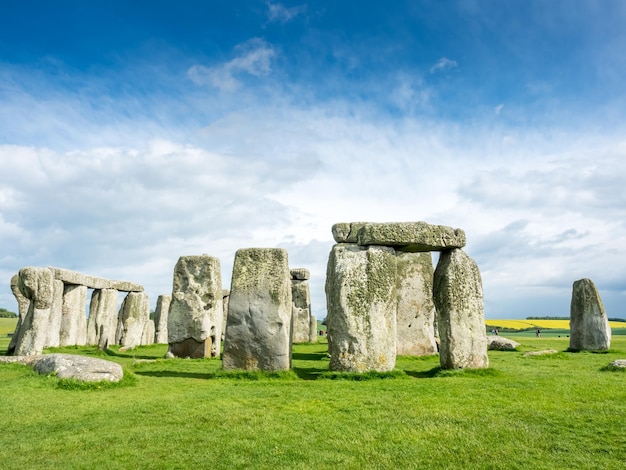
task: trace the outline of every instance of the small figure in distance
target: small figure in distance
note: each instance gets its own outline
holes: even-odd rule
[[[540,337],[541,336],[541,332],[539,328],[537,328],[536,331],[536,337]]]
[[[497,329],[495,329],[495,335],[499,335],[499,330]]]

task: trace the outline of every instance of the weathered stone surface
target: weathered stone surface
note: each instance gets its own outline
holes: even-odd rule
[[[396,357],[396,260],[395,251],[388,247],[371,246],[367,248],[352,244],[336,244],[332,249],[328,260],[326,285],[327,309],[327,325],[330,360],[330,369],[337,371],[363,372],[372,370],[387,371],[394,369]]]
[[[224,342],[223,367],[227,369],[264,370],[269,371],[286,370],[291,367],[291,353],[292,293],[287,251],[283,249],[271,248],[250,248],[238,250],[235,255],[229,301],[228,317]]]
[[[117,344],[116,335],[118,324],[118,291],[114,289],[97,289],[93,291],[90,303],[89,316],[87,323],[87,345],[96,345],[101,349],[105,349],[110,345]]]
[[[362,246],[375,245],[392,246],[400,251],[415,252],[438,251],[463,247],[466,243],[465,234],[463,230],[440,225],[432,225],[425,222],[400,222],[396,223],[367,223],[357,231],[357,243]]]
[[[174,269],[172,298],[168,316],[168,356],[187,357],[201,357],[210,356],[219,357],[223,324],[223,302],[220,261],[216,258],[205,255],[199,256],[184,256],[180,257]],[[196,343],[206,343],[205,346],[193,348],[195,354],[202,352],[201,356],[187,354],[189,339],[193,339]]]
[[[309,333],[309,341],[310,343],[314,343],[318,342],[318,341],[317,318],[311,314],[310,318]]]
[[[487,336],[487,342],[488,350],[515,350],[520,344],[513,340],[498,335],[496,336]]]
[[[171,301],[171,295],[160,295],[157,299],[156,307],[154,316],[155,334],[154,342],[158,344],[168,344],[168,332],[167,328],[169,308]]]
[[[123,372],[122,368],[119,364],[105,360],[77,355],[63,354],[52,354],[45,355],[36,361],[33,366],[34,370],[41,374],[54,374],[61,379],[71,379],[89,382],[103,381],[118,382],[123,378]]]
[[[581,279],[573,283],[573,287],[570,312],[570,350],[607,350],[610,348],[611,336],[611,330],[603,304],[599,294],[593,282],[589,279]]]
[[[337,223],[332,226],[332,232],[334,240],[338,243],[357,243],[357,234],[360,228],[364,226],[367,222],[352,222],[350,223]]]
[[[154,344],[156,328],[155,330],[155,324],[153,320],[148,319],[145,323],[141,339],[141,345],[150,345]]]
[[[486,368],[489,364],[487,353],[487,340],[485,328],[482,283],[479,270],[475,262],[460,249],[442,251],[434,276],[433,296],[437,311],[440,342],[440,364],[443,369],[470,368]]]
[[[19,315],[15,330],[8,346],[8,354],[12,354],[14,353],[18,338],[20,337],[20,331],[22,323],[28,312],[30,300],[21,293],[18,286],[19,274],[16,274],[11,278],[10,285],[12,292],[18,304],[18,315]]]
[[[65,284],[63,296],[62,311],[59,340],[60,346],[87,345],[87,320],[85,308],[88,288],[84,286]],[[117,306],[117,300],[115,300],[115,306]]]
[[[539,356],[556,354],[559,352],[556,350],[551,349],[549,350],[532,351],[524,353],[523,357],[528,357]]]
[[[295,268],[290,270],[291,279],[294,280],[298,280],[302,281],[311,279],[310,278],[310,272],[308,269],[304,268]]]
[[[148,295],[144,292],[129,292],[123,302],[119,314],[115,342],[125,349],[131,349],[141,345],[145,326],[149,320],[150,312],[150,305]],[[153,324],[152,337],[154,337],[154,326]]]
[[[294,271],[309,271],[304,269],[295,270],[291,269],[292,309],[292,320],[293,324],[292,328],[293,340],[294,343],[302,343],[309,342],[311,309],[310,293],[308,280],[298,280],[304,276],[299,275],[294,278]]]
[[[435,308],[432,296],[434,271],[431,253],[416,253],[396,252],[397,260],[397,354],[417,356],[437,354],[437,347],[434,330],[435,314]]]
[[[51,267],[50,269],[53,273],[55,279],[60,280],[67,284],[82,285],[94,289],[113,289],[125,292],[140,292],[144,290],[142,286],[138,284],[126,281],[122,281],[112,280],[84,274],[78,272],[60,268]]]
[[[64,288],[64,283],[59,280],[53,280],[53,294],[47,330],[45,345],[44,347],[59,347],[60,343],[60,334],[62,318],[62,312]]]
[[[27,267],[19,270],[18,286],[22,295],[30,300],[28,311],[22,322],[15,344],[14,355],[34,355],[41,354],[47,340],[50,317],[54,296],[54,286],[52,273],[48,268]]]
[[[610,368],[617,369],[626,369],[626,359],[619,359],[611,362],[608,367]]]

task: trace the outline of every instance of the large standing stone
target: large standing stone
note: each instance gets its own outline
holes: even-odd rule
[[[357,234],[358,244],[363,246],[372,245],[395,246],[399,251],[416,252],[438,251],[465,246],[466,242],[465,234],[463,230],[440,225],[432,225],[425,222],[400,222],[398,223],[368,223],[359,229]]]
[[[60,346],[87,345],[87,320],[85,307],[87,296],[87,287],[79,285],[65,284],[64,288],[59,342]]]
[[[310,318],[309,333],[309,342],[311,343],[315,343],[319,340],[318,339],[317,318],[311,314]]]
[[[223,313],[220,259],[206,255],[180,257],[174,269],[172,298],[168,318],[168,356],[199,358],[212,356],[219,357],[221,340]]]
[[[364,247],[352,244],[337,244],[332,249],[329,257],[326,282],[328,343],[330,356],[330,370],[342,371],[363,372],[370,370],[387,371],[394,369],[396,357],[396,258],[394,248],[376,246]]]
[[[21,293],[18,286],[19,274],[16,274],[11,278],[10,285],[12,292],[18,304],[18,321],[14,332],[8,347],[8,354],[10,355],[14,353],[17,341],[22,324],[22,323],[28,312],[30,304],[30,300]]]
[[[292,305],[293,337],[293,343],[304,343],[309,342],[310,337],[311,311],[311,306],[309,284],[308,280],[310,276],[309,271],[303,268],[298,268],[290,270],[292,286]]]
[[[131,349],[141,345],[146,323],[150,320],[150,305],[148,295],[144,292],[129,292],[123,302],[119,314],[116,336],[116,343],[122,347],[127,349]],[[152,339],[154,336],[154,325],[152,325]]]
[[[145,322],[140,344],[143,345],[150,345],[154,344],[155,340],[155,335],[156,331],[155,326],[155,321],[149,319]]]
[[[439,318],[438,323],[440,342],[440,364],[443,369],[472,368],[487,368],[489,364],[487,353],[487,340],[484,319],[483,293],[480,272],[475,262],[459,248],[442,252],[434,274],[434,300]]]
[[[21,324],[15,344],[14,355],[23,356],[41,354],[46,344],[54,295],[53,273],[47,268],[27,267],[19,270],[18,286],[22,295],[30,300],[28,311]]]
[[[578,350],[607,350],[610,348],[611,336],[611,330],[607,316],[600,296],[593,282],[589,279],[581,279],[573,283],[573,288],[570,312],[570,349],[575,351]]]
[[[437,347],[434,330],[435,308],[432,296],[434,271],[431,253],[418,253],[396,252],[397,258],[397,354],[417,356],[437,354]]]
[[[171,301],[171,295],[160,295],[157,299],[156,307],[154,317],[155,331],[156,329],[154,342],[158,344],[168,344],[168,333],[167,326],[169,309]]]
[[[60,334],[62,319],[62,309],[63,303],[64,285],[63,281],[57,280],[53,280],[53,295],[51,307],[47,334],[46,337],[45,347],[59,347],[60,343]]]
[[[116,337],[116,333],[118,326],[118,291],[114,289],[95,289],[92,294],[87,325],[87,345],[96,345],[101,349],[105,349],[110,345],[117,344]]]
[[[287,251],[283,249],[271,248],[251,248],[238,250],[235,255],[229,301],[229,306],[224,345],[223,367],[227,369],[264,370],[269,371],[286,370],[291,367],[291,337],[292,293]]]

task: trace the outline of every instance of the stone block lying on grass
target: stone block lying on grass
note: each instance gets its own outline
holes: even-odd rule
[[[558,352],[557,350],[549,349],[550,350],[546,350],[534,351],[528,352],[523,355],[525,357],[539,356],[546,355],[557,354]]]
[[[487,336],[487,342],[488,350],[515,350],[520,344],[513,340],[500,336]]]
[[[626,369],[626,359],[620,359],[611,362],[608,367],[612,369]]]
[[[48,355],[20,356],[5,357],[0,358],[0,362],[16,362],[27,365],[32,366],[34,370],[41,374],[54,374],[61,379],[72,379],[87,382],[95,382],[102,381],[119,382],[123,377],[123,371],[121,366],[117,363],[101,359],[69,354],[50,354]]]

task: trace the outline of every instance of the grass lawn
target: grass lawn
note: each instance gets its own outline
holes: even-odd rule
[[[40,376],[20,364],[0,364],[0,385],[3,431],[0,437],[0,460],[15,468],[388,468],[485,468],[520,469],[623,468],[626,461],[626,373],[601,370],[613,359],[626,359],[626,336],[615,336],[609,353],[568,353],[569,338],[518,336],[522,351],[510,352],[489,351],[491,368],[484,371],[440,371],[437,356],[423,358],[399,357],[394,377],[365,380],[333,379],[323,373],[328,369],[327,344],[295,345],[293,356],[294,372],[275,377],[259,374],[228,374],[220,372],[221,362],[216,359],[163,359],[167,346],[152,346],[121,353],[115,348],[106,355],[92,348],[65,348],[61,351],[99,356],[121,363],[132,380],[120,387],[93,389],[69,389],[61,387],[57,378]],[[560,351],[557,355],[525,358],[522,352],[552,348]]]

